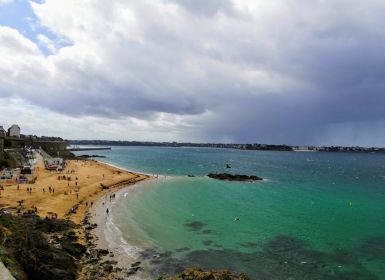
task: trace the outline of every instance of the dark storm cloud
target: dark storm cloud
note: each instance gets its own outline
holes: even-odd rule
[[[156,121],[160,112],[183,117],[184,134],[193,139],[216,141],[263,142],[298,144],[362,143],[370,145],[370,139],[376,139],[375,143],[385,143],[378,140],[385,134],[378,131],[379,124],[385,122],[385,57],[384,53],[385,35],[381,24],[385,13],[385,4],[380,1],[351,1],[339,0],[332,3],[300,1],[216,1],[169,0],[149,1],[112,1],[105,10],[102,0],[80,6],[73,0],[59,4],[53,0],[33,6],[43,26],[72,41],[73,44],[46,58],[20,34],[3,29],[3,38],[12,37],[13,47],[8,44],[1,46],[12,55],[0,70],[0,94],[17,96],[39,105],[62,113],[81,117],[92,116],[108,119],[121,119],[132,117],[151,122]],[[65,9],[73,10],[71,15],[61,13]],[[354,131],[355,124],[361,128],[362,133]],[[169,133],[167,127],[163,127],[165,135]]]

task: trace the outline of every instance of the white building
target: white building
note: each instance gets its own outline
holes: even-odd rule
[[[21,138],[20,137],[20,127],[18,125],[14,124],[8,129],[8,136],[13,137]]]

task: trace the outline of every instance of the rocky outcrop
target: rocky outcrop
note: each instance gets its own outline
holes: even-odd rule
[[[35,215],[15,216],[0,213],[0,236],[6,236],[4,244],[6,251],[5,255],[17,263],[29,279],[50,280],[54,279],[75,280],[79,268],[78,263],[86,248],[82,245],[76,242],[76,236],[72,229],[76,227],[73,223],[62,220],[45,220]]]
[[[208,177],[219,180],[238,181],[254,181],[263,180],[263,178],[256,176],[252,175],[252,176],[245,175],[241,175],[235,174],[235,175],[227,173],[219,173],[217,174],[211,173],[207,175]]]
[[[207,280],[211,279],[220,280],[249,280],[249,279],[246,275],[242,273],[238,275],[228,271],[227,270],[221,271],[211,270],[213,271],[203,271],[202,269],[196,268],[192,268],[183,272],[177,276],[175,277],[169,278],[166,280]]]

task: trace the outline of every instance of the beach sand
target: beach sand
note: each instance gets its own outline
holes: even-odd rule
[[[17,185],[7,186],[0,192],[0,208],[10,208],[15,211],[19,208],[23,212],[37,208],[37,214],[42,217],[52,217],[54,212],[59,219],[68,219],[77,224],[81,224],[92,203],[95,204],[103,196],[119,189],[151,177],[147,175],[134,173],[119,169],[115,167],[92,160],[68,160],[66,168],[63,172],[52,172],[44,169],[42,158],[38,156],[35,175],[38,178],[34,184],[19,184],[19,189],[17,189]],[[70,177],[70,180],[58,180],[58,176],[63,176]],[[77,233],[82,240],[82,230],[80,228]],[[49,187],[53,188],[55,192],[49,192]],[[32,188],[32,192],[27,192],[27,188]],[[101,184],[109,189],[103,190]],[[21,208],[18,201],[23,201]],[[76,209],[72,213],[71,209]]]

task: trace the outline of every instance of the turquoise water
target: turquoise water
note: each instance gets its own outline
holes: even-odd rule
[[[269,152],[197,148],[117,147],[109,151],[97,152],[108,157],[102,160],[128,169],[154,174],[167,175],[167,179],[154,180],[119,198],[112,210],[114,221],[121,231],[125,240],[144,249],[143,256],[148,261],[154,275],[175,273],[184,267],[199,266],[206,268],[227,268],[246,273],[253,279],[385,279],[385,155],[373,154],[321,153]],[[267,179],[261,182],[243,183],[218,181],[203,176],[211,172],[226,172],[260,176]],[[226,162],[231,165],[231,169],[225,169]],[[185,175],[193,174],[198,177],[190,178]]]

